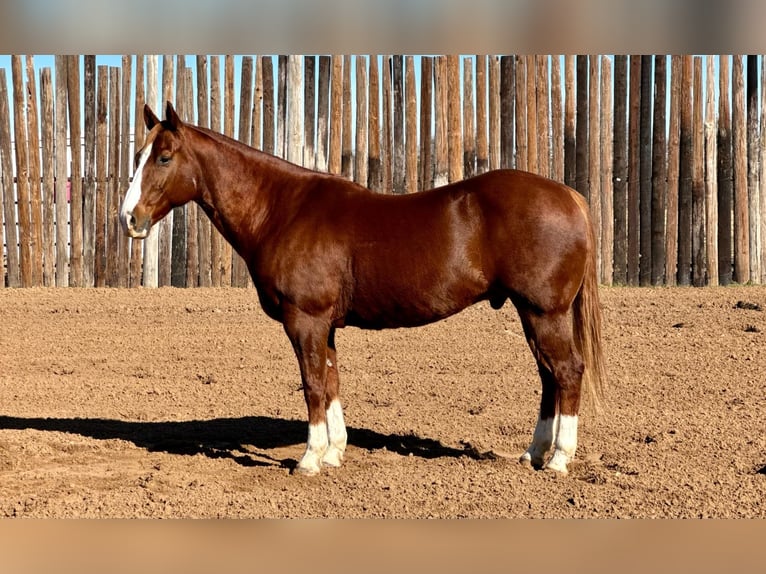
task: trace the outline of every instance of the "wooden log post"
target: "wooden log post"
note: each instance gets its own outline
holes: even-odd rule
[[[760,222],[760,204],[758,164],[758,129],[758,67],[757,63],[758,55],[747,55],[746,63],[747,67],[746,101],[747,109],[747,165],[749,252],[750,257],[749,266],[750,270],[749,279],[751,283],[756,284],[761,281],[761,245]]]
[[[596,271],[598,279],[602,282],[602,263],[601,248],[603,232],[602,225],[601,158],[600,119],[600,57],[593,55],[588,58],[589,66],[589,73],[588,82],[589,92],[588,99],[589,105],[588,112],[589,116],[588,125],[588,193],[592,223],[595,231],[596,248]]]
[[[405,158],[405,133],[404,116],[405,112],[404,97],[404,61],[402,55],[394,55],[391,60],[390,72],[392,91],[392,122],[393,150],[392,177],[394,194],[405,194],[405,170],[404,166]]]
[[[628,224],[627,247],[627,285],[635,286],[639,285],[640,231],[640,118],[641,92],[641,70],[642,64],[641,57],[636,55],[630,55],[630,72],[628,122],[628,186],[627,205],[628,213],[627,220]]]
[[[702,90],[702,57],[695,56],[693,62],[694,85],[693,100],[693,132],[692,136],[693,152],[691,220],[692,224],[692,284],[697,287],[705,286],[706,281],[706,267],[705,240],[706,236],[705,221],[705,193],[704,170],[704,125],[703,106],[704,98]]]
[[[463,170],[464,177],[469,178],[476,174],[476,152],[477,132],[475,123],[474,98],[474,70],[473,61],[470,57],[463,60]]]
[[[588,55],[577,55],[576,60],[576,119],[575,134],[576,138],[575,147],[575,158],[576,168],[575,187],[585,198],[589,200],[588,180],[589,156],[588,134],[589,130],[588,115],[589,111],[588,100]]]
[[[651,167],[651,285],[660,285],[664,282],[665,272],[665,217],[667,190],[666,178],[667,174],[667,124],[666,119],[667,97],[667,56],[658,54],[655,58],[654,77],[654,106],[652,127],[653,133]]]
[[[732,118],[733,147],[732,152],[734,161],[733,168],[734,194],[734,281],[738,283],[746,283],[750,278],[750,261],[748,195],[747,168],[747,144],[744,83],[743,55],[734,55],[732,73],[733,79],[732,102],[733,107]]]
[[[442,186],[449,182],[448,173],[449,166],[447,129],[448,123],[448,108],[447,69],[446,56],[438,56],[435,60],[434,78],[435,94],[435,121],[434,186]]]
[[[43,250],[42,189],[41,185],[40,130],[39,114],[37,102],[37,85],[35,73],[33,56],[26,56],[26,99],[28,128],[27,133],[29,154],[29,181],[30,203],[31,229],[30,243],[32,262],[32,279],[34,287],[44,285],[43,270],[44,259]]]
[[[477,134],[476,139],[476,174],[485,173],[489,167],[488,126],[487,93],[487,55],[476,55],[476,130]]]
[[[158,286],[171,286],[172,261],[172,234],[175,211],[171,211],[159,224],[158,237]],[[175,100],[174,64],[173,56],[163,54],[162,81],[161,89],[162,97],[159,108],[154,112],[163,117],[165,102]],[[231,63],[233,75],[233,59]]]
[[[330,85],[331,91],[328,166],[329,173],[337,175],[341,174],[341,152],[343,80],[343,57],[339,55],[333,55],[331,62],[331,81]]]
[[[646,286],[651,284],[652,262],[652,118],[652,81],[653,75],[652,56],[642,55],[641,60],[641,88],[640,99],[639,142],[639,210],[639,285]]]
[[[489,85],[488,94],[489,126],[488,131],[489,169],[493,170],[501,167],[501,114],[500,60],[498,56],[491,55],[488,59],[488,71]]]
[[[433,116],[432,112],[433,106],[433,57],[424,56],[421,60],[420,118],[420,189],[430,189],[433,185],[434,178],[433,159],[433,147],[432,122]]]
[[[317,135],[315,168],[319,171],[328,172],[329,125],[330,97],[331,56],[319,56],[318,71],[317,115],[317,124],[316,131]],[[265,112],[266,94],[267,90],[264,85],[264,110]]]
[[[189,204],[183,206],[175,207],[172,211],[171,254],[171,269],[170,273],[171,286],[179,288],[190,286],[188,282],[188,237],[187,233],[189,220],[188,213]],[[182,121],[187,121],[186,104],[186,71],[185,56],[177,56],[175,69],[176,81],[175,110]]]
[[[601,164],[602,218],[601,259],[601,282],[610,286],[613,282],[614,217],[613,152],[613,124],[612,67],[610,58],[606,56],[601,56],[601,118],[600,135],[602,159]],[[556,163],[554,158],[554,179],[561,179],[555,169]],[[563,176],[563,150],[562,148],[561,163],[561,171]],[[554,143],[556,138],[554,134]]]
[[[515,65],[515,55],[502,55],[500,59],[500,167],[506,169],[513,167],[514,163],[514,142],[515,138],[514,113],[516,88]]]
[[[303,96],[304,102],[303,134],[304,148],[304,158],[303,165],[311,169],[316,169],[317,162],[316,151],[316,100],[317,96],[316,83],[317,82],[316,73],[317,57],[314,55],[304,56],[304,68],[303,72],[304,82],[304,92]],[[262,99],[261,74],[257,74],[256,85],[256,93]],[[254,109],[260,109],[257,96]],[[260,140],[257,147],[260,148]]]
[[[683,74],[683,57],[675,55],[671,57],[671,85],[668,139],[667,197],[666,214],[665,267],[665,285],[676,285],[677,281],[678,259],[679,199],[680,185],[679,181],[680,169],[680,144],[681,94]]]
[[[367,57],[362,55],[355,56],[356,68],[356,127],[354,173],[354,181],[364,186],[368,186],[369,172],[369,154],[368,135],[369,131],[368,110],[368,66]]]
[[[565,55],[565,102],[564,125],[564,181],[566,185],[572,188],[576,188],[576,120],[575,59],[574,55]],[[615,117],[619,119],[616,109],[615,111]],[[616,98],[616,102],[619,102],[619,98]]]
[[[16,210],[16,196],[14,186],[12,151],[11,144],[12,139],[11,134],[8,90],[7,88],[6,69],[0,68],[0,171],[2,175],[3,215],[5,230],[6,260],[7,268],[5,282],[10,287],[20,287],[21,283]]]
[[[142,283],[145,288],[156,288],[159,283],[159,226],[153,226],[143,244],[143,266]],[[160,106],[159,97],[158,75],[159,71],[159,55],[146,55],[146,102],[156,112]],[[142,115],[143,111],[139,109],[137,113],[138,117],[136,121],[136,132],[144,133],[145,127]]]
[[[460,101],[460,57],[456,55],[447,55],[447,89],[448,105],[447,128],[449,182],[455,182],[463,179],[463,168],[462,127],[461,123],[462,107]]]
[[[538,171],[539,174],[545,177],[550,177],[551,171],[550,129],[549,76],[549,71],[548,56],[535,55],[536,79],[536,87],[535,85],[537,117],[536,119],[537,129]],[[593,88],[598,91],[599,87],[597,83]]]
[[[41,70],[40,79],[41,132],[42,162],[42,208],[43,230],[43,283],[46,287],[55,286],[55,229],[54,225],[55,191],[54,183],[55,179],[54,126],[54,101],[51,68],[47,67]]]
[[[405,60],[405,100],[406,104],[405,119],[406,123],[405,158],[405,190],[408,194],[418,192],[418,129],[417,106],[417,90],[415,78],[414,60],[412,56],[407,56]],[[358,155],[357,160],[360,159]]]
[[[67,63],[66,56],[55,56],[55,151],[56,157],[55,187],[56,217],[56,287],[69,287],[69,273],[67,249],[69,220],[67,194],[67,176],[68,172],[67,147]],[[111,260],[113,265],[117,255],[116,240],[108,243],[108,248],[114,249],[107,260],[107,266]],[[113,82],[117,91],[119,68],[114,68],[110,73],[110,91]],[[112,237],[115,230],[112,226]]]
[[[526,55],[526,87],[519,86],[519,89],[526,89],[527,159],[527,169],[534,173],[539,173],[538,132],[537,113],[536,78],[535,55]]]
[[[213,286],[212,249],[212,233],[217,233],[212,227],[210,220],[202,209],[197,209],[196,221],[190,221],[188,225],[197,227],[198,262],[199,266],[198,277],[198,283],[200,287],[209,287]],[[210,97],[208,87],[208,57],[203,55],[196,55],[196,76],[197,124],[203,127],[210,128]]]
[[[81,135],[80,57],[71,55],[67,59],[67,91],[71,163],[70,192],[70,287],[82,287],[84,283],[83,218],[82,159]],[[121,155],[121,169],[126,169],[127,157],[127,138],[130,130],[125,124],[122,146],[124,150]],[[120,179],[122,190],[127,189],[127,175]],[[124,257],[128,257],[127,246],[127,241],[123,241]],[[121,271],[123,278],[127,270],[126,265]],[[130,67],[123,73],[128,76],[129,83]],[[123,108],[129,110],[129,106],[125,97],[125,104]],[[126,280],[120,285],[127,286]]]
[[[687,286],[691,284],[692,249],[692,219],[693,153],[693,60],[691,55],[685,55],[682,60],[680,124],[680,149],[678,219],[678,236],[677,283],[682,286]]]
[[[382,105],[383,110],[381,144],[381,151],[382,167],[381,171],[382,179],[380,191],[384,193],[393,193],[393,147],[392,102],[392,57],[388,55],[383,58],[382,72],[381,75],[383,100]]]
[[[561,59],[560,55],[556,55],[551,58],[551,134],[552,142],[551,165],[551,178],[560,182],[564,182],[564,157],[565,153],[564,134],[564,121],[562,84]],[[608,134],[604,134],[602,138],[607,135],[611,140],[611,129]],[[611,102],[611,91],[609,97]],[[611,181],[609,184],[611,190]],[[602,103],[604,98],[602,95]]]
[[[515,56],[515,74],[514,83],[516,87],[513,105],[514,113],[516,139],[515,146],[515,164],[518,169],[526,171],[530,170],[528,154],[528,133],[527,92],[526,88],[527,82],[527,61],[525,56]],[[504,100],[512,97],[512,93],[505,93],[501,99],[501,124],[502,122],[502,112],[503,108],[509,109],[512,106],[508,104],[503,105]]]
[[[351,103],[351,79],[352,59],[351,55],[344,55],[343,60],[342,111],[341,153],[341,173],[347,180],[353,180],[354,162],[352,145],[353,139],[352,108]],[[402,182],[404,176],[402,171]]]
[[[210,126],[213,131],[222,132],[221,76],[220,56],[210,56]],[[211,262],[211,286],[218,288],[224,286],[223,277],[223,251],[226,241],[217,229],[211,224],[210,238]]]
[[[368,138],[369,142],[368,149],[369,160],[368,179],[367,186],[374,191],[379,192],[382,190],[381,136],[380,121],[380,83],[379,62],[377,56],[371,56],[369,63],[369,98],[368,121]]]
[[[613,282],[622,285],[627,284],[627,247],[628,243],[627,200],[628,165],[627,150],[627,137],[628,57],[624,55],[616,55],[614,69],[614,92],[613,171],[614,189],[613,196],[614,218],[613,277]]]
[[[32,226],[30,204],[30,194],[28,144],[24,87],[23,64],[21,56],[13,55],[11,59],[13,84],[16,88],[13,95],[14,133],[15,145],[17,206],[18,216],[21,287],[30,287],[34,285],[34,281],[32,257]]]
[[[733,243],[732,239],[733,185],[733,171],[731,117],[731,85],[729,80],[731,56],[719,56],[719,83],[717,145],[718,205],[718,232],[717,237],[719,256],[718,260],[719,282],[722,286],[730,284],[733,278]]]
[[[718,232],[717,173],[716,123],[715,62],[714,56],[706,56],[706,89],[704,135],[705,143],[705,188],[706,256],[707,284],[716,287],[719,283],[718,254],[717,236]]]

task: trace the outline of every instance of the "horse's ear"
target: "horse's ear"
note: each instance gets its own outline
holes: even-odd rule
[[[147,129],[147,130],[151,130],[156,124],[160,123],[160,121],[151,109],[149,105],[145,103],[144,108],[144,119]]]
[[[182,123],[175,110],[171,102],[167,100],[166,104],[166,108],[165,112],[166,118],[165,118],[168,123],[171,130],[175,131]]]

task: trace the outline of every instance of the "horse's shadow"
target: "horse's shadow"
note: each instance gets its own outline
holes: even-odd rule
[[[0,416],[0,429],[19,430],[29,429],[70,433],[101,440],[112,439],[126,440],[151,452],[163,452],[182,455],[203,455],[213,458],[229,458],[244,466],[280,466],[293,470],[298,463],[294,458],[275,458],[267,451],[303,443],[306,438],[307,424],[302,421],[262,416],[169,422],[139,422],[93,418],[35,418]],[[469,446],[456,448],[444,445],[439,441],[410,434],[383,434],[367,429],[348,427],[348,444],[371,451],[384,449],[404,456],[411,455],[427,459],[465,456],[479,460],[482,456]]]

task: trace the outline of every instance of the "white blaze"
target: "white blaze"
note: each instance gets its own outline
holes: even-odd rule
[[[133,210],[139,201],[141,196],[142,180],[142,171],[151,153],[153,143],[149,143],[144,149],[141,154],[138,166],[134,175],[133,180],[126,193],[120,212],[120,219],[127,230],[129,217],[132,215]]]

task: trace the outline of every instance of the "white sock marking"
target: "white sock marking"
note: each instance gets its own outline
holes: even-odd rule
[[[555,442],[555,449],[551,460],[548,462],[547,467],[560,472],[567,473],[567,465],[574,457],[577,446],[577,439],[578,419],[578,415],[561,415],[559,418],[558,430]]]
[[[324,422],[319,424],[309,424],[307,447],[304,455],[298,465],[299,470],[307,474],[315,474],[319,472],[321,467],[321,461],[328,447],[328,441],[327,426]]]

